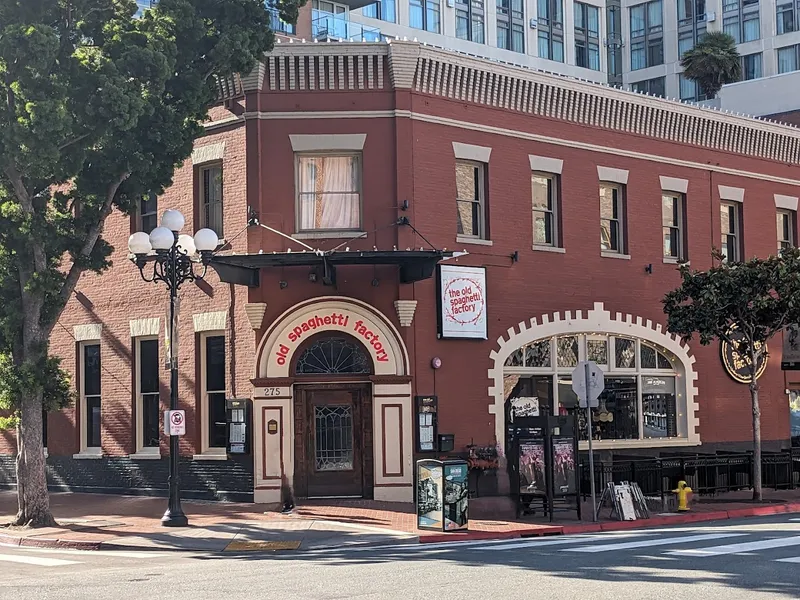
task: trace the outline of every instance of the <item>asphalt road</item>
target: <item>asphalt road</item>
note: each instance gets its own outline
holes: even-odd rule
[[[29,600],[228,599],[232,600],[271,599],[331,600],[335,599],[462,600],[541,600],[669,599],[673,598],[741,600],[800,599],[800,517],[784,516],[632,532],[485,542],[391,546],[249,554],[109,551],[97,552],[0,548],[0,599]]]

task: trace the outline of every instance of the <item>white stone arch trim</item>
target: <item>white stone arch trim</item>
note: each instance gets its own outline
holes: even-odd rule
[[[326,331],[340,331],[359,339],[366,347],[372,358],[376,375],[406,375],[409,371],[409,360],[406,347],[398,331],[388,318],[369,304],[352,298],[333,296],[324,296],[310,299],[294,305],[279,316],[269,328],[258,345],[254,377],[259,378],[284,378],[292,376],[290,370],[297,347],[311,335]],[[313,332],[307,332],[301,339],[287,344],[290,332],[316,315],[329,315],[337,311],[345,313],[350,317],[345,325],[332,323],[317,327]],[[375,345],[368,344],[371,338],[363,339],[355,328],[357,321],[361,321],[368,331],[377,336],[386,352],[386,361],[376,354]],[[278,364],[274,358],[282,343],[286,349],[283,364]]]
[[[489,413],[495,415],[495,433],[498,443],[505,443],[505,422],[503,372],[506,359],[521,346],[540,339],[556,336],[592,332],[623,335],[649,341],[662,347],[673,353],[682,364],[686,379],[687,435],[686,445],[700,445],[697,383],[698,375],[694,366],[696,359],[690,352],[689,347],[676,336],[663,331],[662,325],[628,314],[617,313],[614,317],[604,307],[603,303],[595,303],[592,310],[560,313],[543,315],[540,322],[535,318],[508,329],[507,334],[497,339],[498,348],[490,353],[492,365],[487,374],[492,383],[488,394],[495,400],[489,407]]]

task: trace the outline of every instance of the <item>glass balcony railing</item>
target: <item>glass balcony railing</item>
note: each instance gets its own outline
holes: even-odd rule
[[[346,41],[350,40],[357,41],[365,40],[369,42],[381,41],[381,32],[378,28],[366,26],[359,23],[351,22],[340,15],[336,15],[319,11],[314,11],[312,22],[312,34],[314,38],[321,41],[328,40],[342,40]]]

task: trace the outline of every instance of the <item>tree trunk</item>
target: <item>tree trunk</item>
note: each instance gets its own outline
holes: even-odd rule
[[[759,394],[759,386],[753,373],[751,382],[749,386],[751,395],[753,424],[753,441],[754,445],[753,462],[753,500],[760,502],[762,499],[762,474],[761,451],[761,434]]]
[[[57,526],[51,514],[47,487],[43,446],[43,429],[42,414],[43,402],[41,388],[21,398],[21,417],[17,428],[18,452],[16,460],[16,469],[18,502],[19,510],[13,524],[23,526],[40,527]]]

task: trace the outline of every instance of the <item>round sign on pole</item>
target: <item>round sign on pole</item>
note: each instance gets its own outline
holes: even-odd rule
[[[164,429],[166,434],[171,436],[174,435],[186,435],[185,416],[185,411],[181,410],[176,410],[174,411],[165,411]]]

